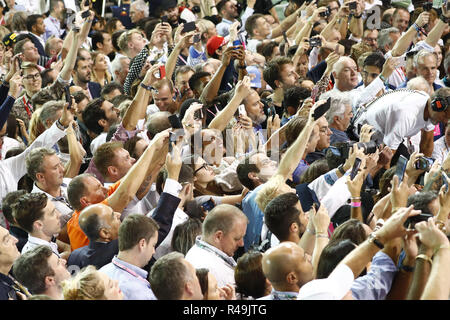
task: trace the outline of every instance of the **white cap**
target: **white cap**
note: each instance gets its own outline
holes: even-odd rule
[[[351,288],[354,278],[352,270],[346,264],[339,264],[326,279],[318,279],[310,281],[301,287],[297,300],[341,300],[348,292]]]

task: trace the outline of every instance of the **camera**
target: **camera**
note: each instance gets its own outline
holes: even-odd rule
[[[311,47],[320,47],[322,45],[321,40],[321,38],[317,37],[313,37],[315,38],[310,38],[309,41]]]
[[[347,5],[349,5],[349,10],[356,10],[357,6],[357,3],[355,2],[351,2]]]
[[[424,3],[422,7],[423,9],[423,11],[429,12],[432,8],[432,4],[433,6],[432,2],[428,2]]]
[[[319,16],[324,17],[326,17],[330,15],[330,10],[327,6],[326,9],[326,11],[319,13]]]
[[[191,9],[191,10],[194,14],[196,13],[200,13],[201,11],[200,7],[198,6],[193,6]]]
[[[436,159],[425,157],[420,157],[416,160],[415,164],[415,168],[418,170],[424,170],[427,172],[430,170],[435,160]]]
[[[349,157],[350,151],[353,146],[354,143],[350,142],[346,142],[346,143],[341,144],[338,146],[330,146],[330,149],[333,154],[338,157],[345,160]],[[359,149],[363,149],[364,154],[370,154],[375,153],[378,147],[375,141],[370,141],[368,142],[363,142],[357,143],[357,145]]]

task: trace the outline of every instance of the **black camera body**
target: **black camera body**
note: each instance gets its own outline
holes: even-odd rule
[[[354,143],[352,142],[347,142],[343,144],[342,144],[337,147],[333,146],[330,146],[330,150],[337,156],[344,160],[348,158],[350,153],[351,148],[352,148]],[[366,154],[370,154],[375,153],[378,147],[376,142],[374,141],[371,141],[367,142],[363,142],[357,143],[358,148],[362,148],[365,155]]]
[[[418,170],[423,170],[427,172],[430,170],[435,160],[436,159],[425,157],[420,157],[416,160],[415,164],[415,168]]]
[[[422,7],[423,9],[423,11],[429,12],[432,8],[432,4],[433,6],[432,2],[428,2],[424,3]]]
[[[330,16],[331,13],[329,8],[327,7],[326,6],[326,11],[319,13],[319,16],[322,17],[326,17]]]
[[[321,38],[317,37],[312,37],[314,38],[310,38],[309,41],[311,47],[320,47],[322,45]]]

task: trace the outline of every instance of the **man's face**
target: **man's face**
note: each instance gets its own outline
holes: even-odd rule
[[[60,0],[54,8],[54,12],[55,16],[56,17],[61,20],[63,18],[64,2]]]
[[[406,10],[399,10],[395,16],[393,18],[393,27],[395,27],[399,29],[401,33],[405,31],[406,31],[407,28],[409,23],[410,15]]]
[[[229,19],[233,19],[237,17],[238,15],[237,7],[235,3],[232,1],[228,1],[225,5],[222,10],[223,14],[223,17],[229,20]]]
[[[34,63],[37,63],[40,57],[37,49],[32,41],[27,41],[23,46],[23,55],[24,59],[22,60]]]
[[[137,141],[135,147],[134,152],[136,156],[136,160],[138,160],[142,154],[143,154],[147,147],[148,147],[149,143],[146,139],[139,139],[141,140]]]
[[[108,206],[104,205],[101,206],[103,210],[98,213],[99,219],[100,220],[105,222],[108,226],[108,231],[110,236],[110,240],[113,240],[118,239],[118,234],[121,221],[120,219],[121,215],[119,212],[114,212],[112,208]]]
[[[251,93],[245,101],[244,105],[248,116],[254,123],[259,125],[265,121],[266,120],[266,116],[264,113],[263,108],[264,104],[260,101],[260,97],[258,94],[255,90],[252,90]]]
[[[100,182],[99,180],[94,177],[90,176],[87,177],[83,179],[84,189],[84,195],[85,201],[87,205],[99,203],[105,200],[108,195],[108,189],[104,187],[103,186]]]
[[[199,281],[197,276],[196,275],[196,270],[192,264],[183,258],[182,260],[187,270],[189,275],[188,278],[189,278],[188,282],[191,283],[191,289],[193,290],[192,299],[195,300],[202,300],[203,296]]]
[[[418,66],[417,69],[417,75],[422,77],[431,85],[433,84],[436,78],[437,63],[437,59],[435,55],[431,54],[430,54],[419,60]]]
[[[299,75],[295,72],[295,68],[292,64],[288,63],[289,64],[284,64],[281,69],[281,75],[280,73],[282,87],[285,91],[286,90],[292,87],[296,86],[299,78]]]
[[[164,86],[157,91],[157,92],[153,91],[153,97],[155,105],[161,110],[159,111],[166,111],[170,108],[173,103],[173,92],[171,92],[169,87],[165,84]]]
[[[81,115],[89,101],[88,99],[83,99],[83,100],[76,104],[75,111],[75,112],[78,118]]]
[[[145,255],[145,259],[147,262],[150,261],[150,260],[155,252],[155,246],[157,242],[158,238],[158,234],[156,231],[155,233],[150,239],[148,243],[146,241]]]
[[[261,183],[264,183],[268,181],[271,177],[275,175],[278,169],[278,165],[276,161],[274,161],[269,158],[263,153],[257,153],[251,157],[251,163],[254,163],[259,170],[260,172],[257,174],[259,179]]]
[[[130,59],[127,57],[120,59],[121,65],[121,67],[120,72],[116,73],[116,79],[119,83],[123,85],[127,76],[129,71]]]
[[[0,227],[0,266],[11,266],[16,259],[21,255],[17,248],[16,244],[18,241],[18,239],[11,235],[8,230],[1,226]]]
[[[92,68],[94,62],[93,62],[91,54],[90,55],[89,51],[85,50],[80,50],[79,52],[79,56],[84,60],[88,61],[90,67]]]
[[[349,105],[347,105],[345,111],[345,112],[342,117],[343,118],[335,117],[335,123],[337,126],[339,130],[344,131],[347,129],[350,123],[352,116],[353,118],[352,107]]]
[[[114,165],[118,171],[118,177],[119,179],[123,178],[136,161],[134,158],[130,157],[130,155],[128,151],[122,148],[119,148],[114,151],[114,159],[113,161]]]
[[[319,131],[319,139],[316,146],[316,150],[322,151],[330,146],[330,137],[332,134],[331,130],[329,128],[328,122],[325,117],[321,117],[318,121],[317,123]]]
[[[381,71],[378,67],[374,66],[370,66],[366,65],[368,66],[364,66],[363,70],[361,73],[362,79],[365,86],[366,87],[374,80],[378,77],[381,72]]]
[[[25,89],[27,91],[33,94],[37,92],[41,89],[42,81],[42,79],[38,70],[34,68],[26,68],[28,69],[23,69],[23,78],[22,82]]]
[[[295,246],[294,253],[293,251],[292,257],[295,262],[296,268],[294,272],[299,280],[297,284],[300,288],[304,284],[312,280],[313,278],[313,270],[310,258],[303,249],[299,246]]]
[[[305,78],[309,69],[308,65],[309,61],[309,59],[307,55],[305,54],[300,57],[300,58],[297,65],[297,69],[296,71],[300,79],[301,78]]]
[[[368,31],[367,30],[366,35],[363,39],[364,43],[371,47],[373,51],[376,51],[378,47],[377,41],[378,35],[378,30],[376,29],[372,29],[374,30]]]
[[[182,95],[188,97],[186,98],[191,98],[195,95],[194,94],[189,85],[189,80],[194,73],[193,71],[189,71],[185,73],[178,73],[176,79],[175,85],[178,90],[182,93]]]
[[[137,22],[145,17],[143,11],[140,11],[136,9],[136,5],[132,4],[130,7],[130,13],[129,13],[132,23],[136,23]]]
[[[328,21],[331,21],[336,14],[338,13],[339,9],[339,4],[335,1],[333,1],[328,4],[328,7],[330,11],[330,16],[328,17]]]
[[[115,97],[121,95],[121,93],[119,89],[114,89],[113,91],[108,94],[105,94],[104,96],[106,100],[110,101]]]
[[[299,201],[298,201],[295,206],[296,208],[299,212],[299,219],[298,221],[300,222],[299,229],[299,237],[301,237],[306,230],[306,226],[308,225],[308,215],[304,213],[304,212]]]
[[[256,26],[257,30],[259,33],[259,35],[265,39],[268,35],[269,36],[272,31],[270,25],[264,17],[261,17],[256,20]]]
[[[448,124],[447,125],[445,133],[445,139],[447,146],[450,146],[450,121],[446,123]]]
[[[437,58],[437,66],[440,66],[442,62],[443,56],[442,50],[439,44],[437,44],[434,49],[434,52]]]
[[[79,82],[86,84],[91,81],[91,65],[89,61],[87,60],[80,60],[77,65],[77,69],[75,71],[76,76]]]
[[[243,239],[245,235],[247,227],[247,221],[244,219],[237,219],[234,223],[232,229],[228,233],[223,235],[220,241],[220,250],[227,254],[228,256],[232,257],[238,248],[244,245]]]
[[[307,147],[305,151],[305,155],[316,150],[316,147],[320,137],[319,132],[319,128],[317,124],[314,127],[309,140],[307,144]]]
[[[42,232],[47,236],[51,237],[57,234],[61,231],[61,225],[60,218],[61,214],[55,207],[53,203],[50,199],[49,200],[48,198],[46,207],[42,210],[44,210],[44,214],[42,218],[41,217],[42,225]]]
[[[211,76],[209,75],[200,78],[200,84],[194,90],[194,94],[196,97],[200,97],[203,91],[206,86],[211,80]]]
[[[178,6],[174,6],[176,7],[168,8],[168,9],[163,11],[162,16],[167,15],[169,23],[170,22],[175,23],[178,21],[179,15],[179,11]]]
[[[38,18],[35,25],[35,32],[37,35],[41,35],[45,33],[45,26],[43,18]]]
[[[45,183],[48,188],[55,188],[61,186],[63,181],[64,173],[64,168],[58,156],[56,155],[51,155],[45,156],[43,162],[42,167],[42,171],[38,173],[39,175],[39,180]]]
[[[71,275],[66,266],[67,262],[65,259],[60,258],[55,254],[51,254],[47,261],[49,267],[53,270],[54,274],[54,275],[50,277],[54,277],[55,282],[56,286],[58,286],[59,287],[62,281],[66,280],[71,278]]]
[[[112,125],[117,123],[121,120],[119,114],[120,113],[118,109],[114,107],[114,105],[110,102],[106,100],[102,103],[101,109],[103,109],[105,113],[106,119],[108,123],[107,127],[109,128]]]
[[[345,59],[342,63],[341,69],[336,74],[336,80],[338,84],[338,89],[342,91],[349,91],[356,87],[358,83],[357,66],[353,59]]]
[[[392,32],[394,33],[390,33],[389,35],[392,40],[392,43],[390,47],[388,47],[386,51],[388,51],[392,49],[393,48],[400,37],[401,35],[401,33],[397,32]]]
[[[109,33],[105,32],[106,33],[102,33],[103,37],[103,47],[102,51],[105,55],[109,55],[112,51],[113,53],[114,48],[113,48],[111,36],[110,37]]]

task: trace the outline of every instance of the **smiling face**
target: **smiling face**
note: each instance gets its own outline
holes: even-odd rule
[[[254,123],[258,125],[259,125],[265,121],[267,117],[264,112],[264,108],[263,110],[264,105],[261,101],[260,97],[256,91],[252,89],[251,92],[244,101],[244,105],[248,116],[252,121]]]
[[[358,83],[358,79],[357,66],[354,60],[350,58],[341,59],[340,64],[337,71],[332,73],[335,78],[337,87],[340,91],[349,91],[356,87]]]
[[[35,68],[25,68],[27,69],[23,69],[23,75],[22,82],[25,89],[30,96],[31,96],[36,93],[41,89],[42,81],[39,70]]]

